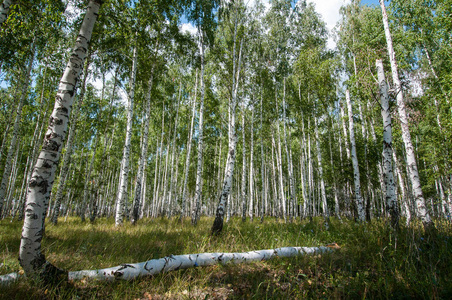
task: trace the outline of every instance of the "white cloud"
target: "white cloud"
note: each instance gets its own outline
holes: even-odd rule
[[[350,3],[350,0],[308,0],[307,3],[314,3],[317,12],[322,15],[323,19],[326,23],[327,28],[330,34],[331,35],[332,30],[336,24],[340,19],[340,15],[339,13],[340,7],[346,4]],[[336,45],[332,38],[330,35],[328,42],[328,48],[333,49]]]
[[[182,32],[186,32],[187,31],[192,35],[196,35],[197,31],[197,28],[195,27],[190,23],[183,23],[180,28],[181,33]]]

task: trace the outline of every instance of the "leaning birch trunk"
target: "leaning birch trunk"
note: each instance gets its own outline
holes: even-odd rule
[[[334,243],[326,246],[314,247],[286,247],[264,250],[260,250],[238,253],[204,253],[180,255],[170,255],[166,257],[158,259],[153,259],[145,262],[137,263],[127,263],[114,267],[102,269],[92,270],[71,271],[68,275],[69,280],[74,281],[74,280],[91,279],[103,281],[126,280],[131,280],[138,277],[154,275],[187,268],[202,267],[220,264],[233,263],[238,264],[243,263],[256,262],[278,258],[293,257],[303,255],[310,255],[327,253],[340,248],[337,244]],[[5,286],[11,284],[21,276],[17,272],[0,276],[0,286]]]
[[[73,142],[75,138],[75,129],[79,114],[81,105],[84,97],[90,59],[90,54],[88,54],[85,65],[83,83],[82,81],[81,91],[74,107],[73,112],[71,116],[71,122],[69,126],[69,132],[67,138],[65,150],[66,150],[63,156],[63,163],[60,171],[59,180],[56,193],[54,202],[55,204],[55,209],[53,214],[51,220],[54,225],[57,225],[59,213],[59,209],[61,202],[63,198],[63,192],[69,168],[71,158],[72,154]]]
[[[26,213],[22,233],[19,254],[19,261],[27,276],[36,276],[46,281],[53,281],[61,271],[46,260],[44,255],[41,251],[41,242],[44,232],[43,225],[46,213],[45,208],[50,194],[62,148],[74,95],[88,47],[95,21],[101,4],[101,0],[91,0],[88,5],[87,11],[85,16],[71,56],[60,82],[54,108],[39,157],[33,171],[29,186],[26,204]]]
[[[229,103],[229,107],[228,146],[228,154],[222,191],[220,195],[219,203],[217,207],[215,219],[211,229],[212,234],[218,234],[222,231],[223,227],[224,212],[229,194],[231,189],[235,163],[237,139],[235,125],[236,127],[236,114],[237,98],[240,74],[242,53],[243,38],[240,43],[238,62],[236,64],[236,56],[235,52],[236,48],[237,28],[237,19],[235,23],[234,40],[233,53],[232,96]]]
[[[128,199],[127,187],[128,183],[129,168],[131,141],[132,132],[133,114],[134,97],[135,87],[135,83],[137,68],[137,45],[134,46],[133,55],[132,72],[129,84],[130,88],[128,99],[127,123],[125,143],[124,142],[123,155],[121,165],[119,188],[118,195],[116,201],[115,226],[120,226],[123,222],[124,213],[126,202]]]
[[[131,223],[135,225],[138,220],[139,216],[139,211],[141,203],[142,185],[143,175],[147,160],[148,145],[149,129],[150,117],[151,95],[153,83],[153,78],[154,64],[151,71],[151,76],[148,82],[148,91],[145,100],[145,110],[143,134],[143,138],[139,163],[135,186],[135,192],[132,211]]]
[[[242,140],[243,144],[242,149],[242,177],[241,188],[242,210],[242,222],[246,222],[246,210],[247,206],[246,199],[246,177],[247,179],[246,172],[246,153],[245,132],[245,110],[243,106],[242,119]]]
[[[329,211],[328,209],[326,196],[325,185],[323,174],[322,159],[320,146],[318,128],[317,118],[315,117],[314,119],[316,144],[317,156],[318,164],[319,176],[322,202],[323,214],[325,221],[325,227],[328,231],[329,225]]]
[[[385,195],[386,202],[391,218],[393,228],[397,228],[398,224],[399,216],[397,202],[395,191],[395,182],[393,173],[392,158],[392,128],[389,104],[388,87],[386,82],[382,59],[376,61],[376,65],[378,73],[378,78],[380,90],[381,108],[381,112],[383,120],[383,174],[385,189]]]
[[[414,150],[411,139],[407,114],[406,112],[402,87],[399,77],[397,64],[395,56],[395,52],[393,48],[392,39],[385,7],[384,0],[379,0],[382,11],[382,17],[385,31],[388,53],[390,59],[393,82],[395,86],[399,118],[401,123],[402,137],[405,146],[407,165],[409,172],[409,176],[412,187],[413,194],[416,207],[416,213],[423,223],[425,228],[429,228],[434,227],[434,223],[430,216],[425,204],[425,201],[421,187],[420,179]]]
[[[349,90],[346,90],[346,99],[348,111],[349,121],[349,131],[351,151],[351,156],[354,174],[354,181],[355,191],[356,205],[358,216],[359,221],[365,221],[365,211],[362,197],[361,193],[360,182],[359,166],[358,161],[356,149],[356,145],[354,131],[354,124],[352,107],[350,97]]]
[[[8,17],[9,11],[13,1],[11,0],[4,0],[2,4],[0,6],[0,25],[4,23]]]
[[[1,216],[7,188],[7,183],[11,173],[11,164],[15,149],[16,148],[17,138],[19,135],[19,129],[21,121],[22,109],[27,95],[27,91],[29,86],[30,76],[35,55],[34,50],[34,45],[32,45],[32,53],[26,71],[24,80],[21,87],[21,93],[18,105],[17,106],[16,115],[14,123],[9,147],[6,158],[3,174],[0,185],[0,216]]]
[[[194,120],[196,109],[197,86],[198,82],[197,83],[198,78],[197,71],[196,69],[195,78],[195,90],[193,98],[192,111],[191,121],[190,126],[190,131],[188,136],[187,145],[187,149],[185,165],[183,186],[181,204],[181,210],[179,220],[181,221],[185,214],[186,201],[187,195],[187,189],[189,172],[190,162],[191,151],[193,131],[194,125]]]
[[[203,33],[199,27],[200,40],[201,44],[201,54],[200,87],[200,106],[199,110],[198,131],[198,144],[197,167],[196,180],[195,199],[195,203],[192,214],[192,224],[196,226],[200,216],[201,204],[203,179],[202,178],[203,150],[203,125],[204,103],[204,44]]]

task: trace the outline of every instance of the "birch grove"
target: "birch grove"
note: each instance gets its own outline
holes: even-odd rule
[[[0,0],[0,218],[2,222],[24,221],[19,255],[27,278],[42,274],[68,274],[46,260],[40,243],[45,239],[46,218],[50,218],[52,228],[59,229],[72,221],[89,218],[93,225],[113,218],[117,232],[127,231],[129,224],[146,224],[158,218],[172,226],[211,225],[209,234],[219,236],[239,219],[239,226],[258,227],[263,220],[275,221],[293,229],[305,222],[312,226],[320,222],[323,230],[334,230],[334,225],[352,220],[363,226],[381,220],[396,233],[422,224],[426,231],[450,224],[452,208],[451,143],[451,64],[450,10],[447,1],[428,2],[393,0],[386,8],[383,0],[373,6],[357,0],[346,2],[338,12],[339,19],[332,36],[313,2],[277,0],[267,4],[242,1],[148,1],[108,1],[92,0],[75,4],[70,1],[33,1],[29,3]],[[93,25],[100,13],[99,27]],[[176,215],[177,225],[171,223]]]

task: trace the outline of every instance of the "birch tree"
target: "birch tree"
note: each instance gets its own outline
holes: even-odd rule
[[[365,210],[363,201],[361,193],[360,178],[359,167],[356,149],[356,144],[354,130],[354,123],[352,107],[350,97],[349,90],[346,90],[346,99],[348,111],[349,126],[349,130],[351,153],[351,157],[353,168],[354,177],[355,197],[356,207],[359,221],[365,221]]]
[[[385,33],[387,44],[387,48],[391,66],[392,76],[394,86],[396,94],[398,114],[401,126],[402,133],[402,137],[405,147],[407,166],[409,172],[409,176],[416,206],[416,213],[423,223],[423,224],[426,229],[434,227],[434,223],[430,216],[425,204],[425,201],[421,187],[420,179],[417,164],[416,157],[413,146],[409,127],[409,123],[406,111],[403,92],[401,82],[399,77],[398,68],[392,41],[384,0],[379,0],[382,12],[382,16]]]
[[[391,217],[393,228],[398,228],[398,220],[399,218],[397,202],[395,191],[396,190],[392,164],[392,130],[391,117],[389,103],[388,88],[384,72],[382,60],[377,60],[376,63],[379,84],[381,105],[381,112],[383,120],[383,174],[387,207]]]
[[[133,114],[133,110],[135,89],[135,85],[137,69],[137,45],[135,45],[133,51],[132,64],[132,68],[131,75],[129,83],[129,88],[127,112],[127,121],[126,136],[124,145],[123,150],[123,155],[122,157],[118,195],[116,200],[116,204],[115,225],[120,226],[123,222],[123,217],[124,217],[126,201],[128,201],[127,193],[128,181],[130,157],[132,130]]]
[[[215,219],[211,229],[212,234],[219,234],[223,228],[223,222],[226,205],[232,184],[232,179],[234,171],[236,152],[237,139],[236,132],[236,115],[237,99],[240,77],[242,55],[243,37],[240,41],[238,53],[236,53],[237,49],[238,27],[239,18],[237,10],[234,21],[233,48],[232,53],[233,61],[232,82],[231,91],[232,89],[232,94],[229,100],[228,111],[228,155],[226,163],[223,185],[218,205],[216,210]]]
[[[25,218],[22,233],[19,254],[19,261],[27,276],[40,278],[46,282],[56,280],[58,275],[65,273],[47,261],[41,250],[41,242],[44,232],[43,224],[46,214],[46,208],[60,155],[68,124],[68,119],[77,85],[86,55],[94,26],[101,4],[101,0],[92,0],[90,1],[69,61],[60,82],[54,108],[40,154],[34,167],[32,177],[29,183],[29,187],[25,209]]]

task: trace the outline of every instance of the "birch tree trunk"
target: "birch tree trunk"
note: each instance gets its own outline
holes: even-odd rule
[[[1,216],[7,188],[7,183],[11,173],[11,165],[19,133],[19,129],[21,121],[22,111],[23,106],[28,93],[30,78],[32,67],[34,60],[35,54],[34,45],[34,41],[31,49],[32,53],[26,70],[25,69],[24,79],[21,85],[21,93],[20,98],[18,102],[15,119],[14,121],[13,130],[11,134],[11,138],[10,143],[7,154],[3,173],[2,178],[0,185],[0,216]]]
[[[253,214],[254,206],[254,167],[253,163],[254,163],[253,157],[254,153],[254,128],[253,124],[254,120],[254,106],[252,109],[251,119],[250,124],[251,122],[250,153],[250,165],[249,170],[250,168],[249,179],[249,204],[250,202],[249,211],[250,220],[252,223],[253,219],[254,213]]]
[[[66,143],[65,152],[63,156],[63,163],[60,171],[59,180],[55,197],[55,208],[51,220],[54,225],[57,225],[59,213],[59,209],[63,196],[63,192],[69,168],[71,158],[72,154],[73,142],[76,136],[75,129],[78,118],[80,112],[80,108],[82,104],[84,97],[86,85],[86,81],[88,76],[88,70],[90,63],[90,53],[88,53],[86,60],[84,71],[84,76],[82,84],[80,93],[78,97],[79,101],[76,101],[71,117],[71,121],[69,127],[69,131]]]
[[[280,205],[281,209],[280,212],[285,222],[287,222],[286,201],[286,199],[284,189],[284,180],[283,176],[282,159],[281,141],[280,137],[280,133],[279,122],[276,123],[277,147],[277,157],[276,155],[279,176],[280,194]]]
[[[44,232],[45,207],[50,195],[51,189],[55,176],[55,172],[61,153],[64,138],[66,133],[68,120],[77,84],[86,55],[94,24],[97,18],[101,2],[100,0],[90,0],[87,10],[71,56],[60,82],[54,108],[43,144],[41,152],[34,168],[32,177],[29,184],[26,206],[26,213],[22,233],[19,254],[19,261],[27,276],[36,276],[47,282],[57,279],[58,274],[64,273],[46,260],[44,255],[41,251],[41,242]]]
[[[264,220],[264,215],[267,211],[266,207],[267,199],[267,195],[265,181],[265,172],[266,174],[264,160],[265,162],[265,157],[263,145],[264,141],[263,130],[263,100],[262,89],[261,87],[260,112],[260,128],[261,132],[260,137],[261,162],[261,180],[262,184],[261,189],[261,205],[260,222],[262,223]]]
[[[246,172],[246,153],[245,132],[245,109],[243,106],[242,119],[242,150],[242,184],[241,188],[242,210],[242,222],[246,222],[246,207],[247,209],[246,200],[246,177],[247,179]]]
[[[218,234],[222,231],[224,214],[228,197],[230,192],[233,176],[235,163],[237,139],[236,132],[236,112],[238,88],[240,76],[242,52],[243,40],[241,40],[238,58],[238,62],[236,62],[236,55],[237,23],[237,19],[235,22],[234,38],[233,53],[232,96],[229,102],[229,115],[228,138],[228,156],[223,184],[222,192],[221,192],[218,206],[216,210],[216,216],[211,230],[212,234]]]
[[[137,69],[137,45],[134,46],[133,55],[132,70],[129,85],[130,90],[128,97],[127,123],[125,143],[123,150],[123,155],[121,165],[119,188],[118,194],[116,202],[115,226],[120,226],[123,222],[125,206],[128,199],[127,194],[129,169],[130,153],[132,132],[133,114],[134,97],[135,89],[135,84]]]
[[[346,90],[346,99],[348,111],[349,121],[349,131],[351,151],[351,156],[354,174],[355,198],[359,221],[365,221],[365,212],[364,205],[361,193],[360,180],[359,167],[356,149],[356,145],[354,131],[354,124],[352,107],[350,97],[349,90]]]
[[[203,125],[204,103],[204,48],[204,44],[203,33],[199,27],[200,40],[201,42],[201,57],[200,92],[200,104],[198,126],[198,144],[197,167],[196,180],[195,199],[195,203],[194,208],[192,214],[192,224],[196,226],[200,216],[201,203],[202,191],[202,175],[203,153]]]
[[[329,213],[326,196],[325,185],[324,179],[323,176],[323,172],[322,159],[320,146],[318,129],[317,118],[314,118],[315,130],[316,145],[317,155],[318,164],[319,176],[321,193],[322,203],[323,214],[325,221],[325,227],[328,231],[329,225]]]
[[[295,195],[295,186],[293,172],[293,167],[290,148],[290,138],[287,134],[286,125],[287,120],[286,117],[286,100],[285,102],[286,94],[286,88],[285,79],[284,77],[283,98],[283,128],[285,149],[287,158],[288,166],[289,191],[290,198],[289,201],[289,218],[290,222],[292,221],[294,208],[296,200]]]
[[[141,203],[142,185],[143,175],[146,165],[147,159],[148,145],[149,131],[150,115],[151,97],[153,82],[154,64],[151,71],[151,76],[148,82],[148,91],[146,95],[145,111],[144,122],[143,135],[143,139],[141,147],[141,153],[139,162],[136,182],[135,187],[135,192],[131,219],[131,223],[135,225],[138,220],[139,216],[139,211]]]
[[[187,188],[189,172],[190,162],[191,151],[193,135],[194,121],[196,109],[196,103],[198,83],[198,74],[196,70],[195,79],[195,90],[193,98],[192,111],[190,130],[187,142],[187,151],[186,156],[184,176],[183,189],[182,195],[181,206],[180,221],[181,221],[185,214],[186,203],[187,193]]]
[[[423,223],[425,229],[434,227],[434,223],[430,216],[425,204],[425,201],[421,187],[420,179],[415,155],[410,133],[408,119],[406,111],[401,83],[399,77],[397,64],[390,31],[385,7],[384,0],[379,0],[382,11],[382,16],[384,27],[387,44],[388,53],[391,65],[392,75],[393,82],[395,86],[399,118],[401,123],[402,137],[405,147],[407,161],[407,165],[409,172],[409,176],[416,206],[416,213]]]
[[[382,59],[376,61],[376,65],[377,69],[380,92],[381,106],[381,112],[383,120],[383,177],[384,179],[386,204],[391,217],[391,221],[393,228],[398,228],[398,224],[399,216],[396,196],[395,191],[395,182],[393,173],[392,158],[392,128],[389,104],[388,87],[386,82]]]
[[[11,6],[13,1],[11,0],[4,0],[2,4],[0,6],[0,25],[4,23],[5,22],[7,18],[9,13],[10,7]]]

